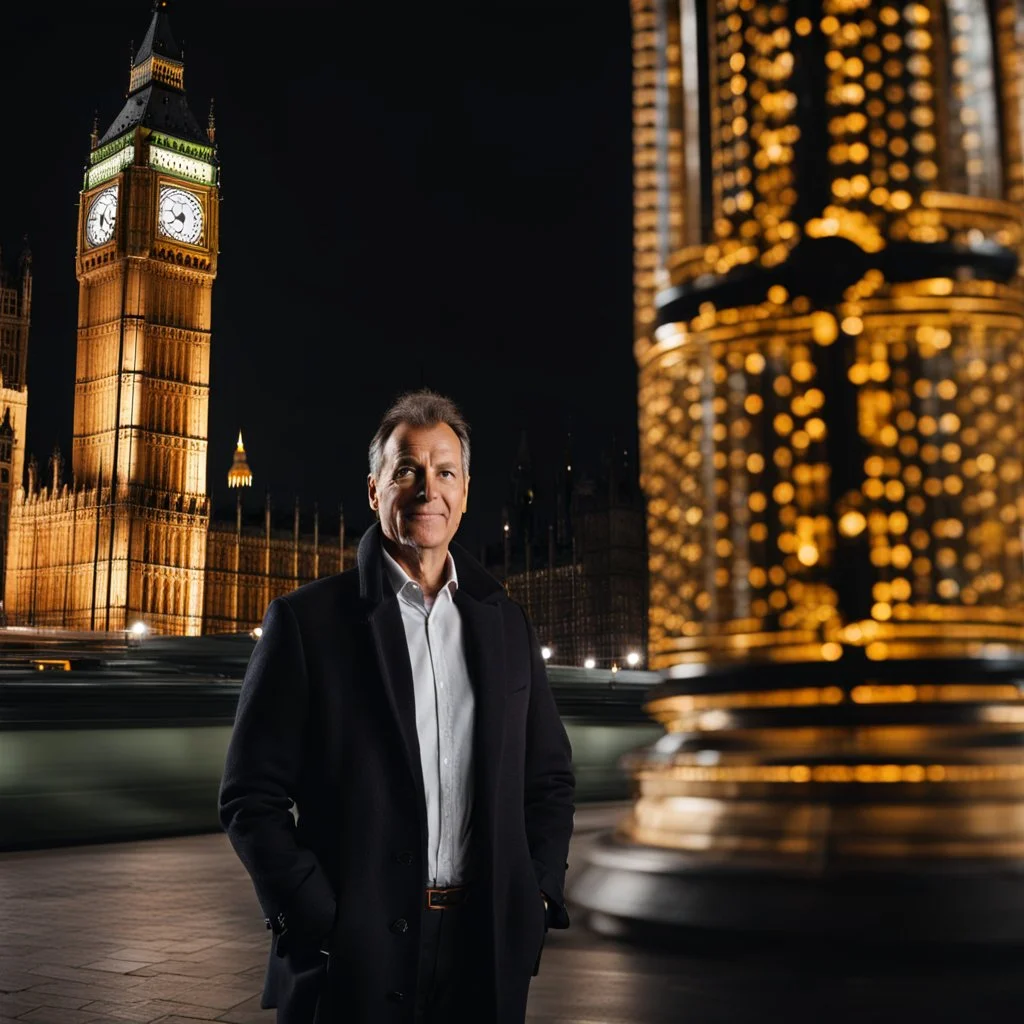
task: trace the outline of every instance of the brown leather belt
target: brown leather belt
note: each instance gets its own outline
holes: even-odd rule
[[[469,886],[458,886],[446,888],[426,888],[426,909],[441,910],[463,904],[467,899],[469,891]]]

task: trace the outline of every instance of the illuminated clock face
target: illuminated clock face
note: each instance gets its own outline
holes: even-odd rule
[[[115,228],[118,199],[118,191],[116,186],[105,189],[92,200],[86,223],[86,237],[90,245],[95,246],[103,244],[112,238]]]
[[[196,243],[201,236],[203,228],[203,211],[200,202],[193,193],[178,188],[162,187],[160,191],[159,216],[159,226],[161,233],[178,241],[189,243]]]

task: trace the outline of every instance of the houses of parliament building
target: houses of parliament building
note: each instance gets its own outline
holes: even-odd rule
[[[6,624],[84,630],[125,630],[140,621],[157,633],[191,635],[252,629],[273,597],[345,566],[344,523],[322,533],[316,513],[303,531],[298,505],[286,526],[275,522],[268,502],[255,522],[243,515],[242,492],[253,484],[240,435],[228,480],[239,496],[234,518],[214,519],[206,489],[212,289],[217,274],[219,174],[213,117],[203,129],[187,105],[182,52],[171,30],[164,2],[158,2],[132,66],[125,106],[103,134],[95,127],[79,205],[76,264],[79,292],[73,435],[70,474],[56,451],[44,476],[30,459],[25,479],[26,365],[32,281],[29,255],[0,280],[0,504]]]

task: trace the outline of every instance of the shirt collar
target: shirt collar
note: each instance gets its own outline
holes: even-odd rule
[[[381,549],[383,555],[385,570],[396,595],[402,596],[408,587],[410,592],[417,595],[421,601],[425,601],[422,589],[405,571],[402,567],[382,544]],[[437,596],[447,590],[450,596],[454,597],[454,593],[458,588],[458,579],[454,559],[449,550],[446,558],[445,581]]]

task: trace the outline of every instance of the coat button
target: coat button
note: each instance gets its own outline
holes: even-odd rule
[[[413,859],[412,851],[404,850],[397,853],[394,858],[397,863],[404,865],[408,865],[412,863]]]
[[[407,919],[399,918],[394,921],[390,926],[391,931],[396,934],[403,934],[407,932],[409,927]]]
[[[404,993],[400,991],[395,990],[387,992],[387,996],[388,1000],[395,1002],[401,1002],[404,998]]]

